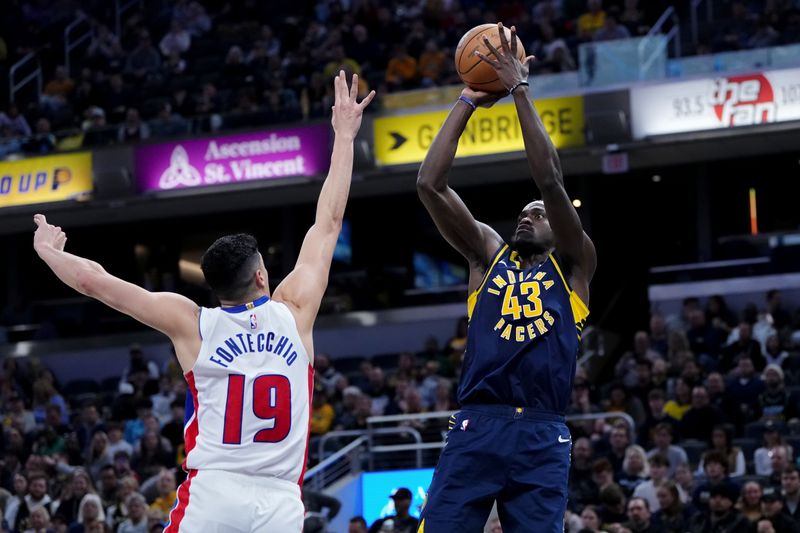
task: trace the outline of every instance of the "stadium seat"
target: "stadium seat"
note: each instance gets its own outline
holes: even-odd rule
[[[760,445],[760,441],[752,438],[735,438],[732,442],[733,445],[739,447],[742,451],[746,459],[751,459],[755,451]]]
[[[686,451],[690,464],[694,466],[698,465],[703,454],[706,450],[708,446],[706,442],[697,440],[686,440],[678,443],[677,445],[681,447]]]

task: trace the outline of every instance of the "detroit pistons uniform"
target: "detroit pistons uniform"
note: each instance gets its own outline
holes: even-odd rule
[[[458,397],[462,409],[453,416],[449,433],[429,490],[418,533],[481,532],[496,499],[504,533],[535,531],[559,533],[564,531],[563,518],[566,505],[571,438],[563,416],[570,400],[581,331],[590,312],[568,283],[555,253],[550,255],[540,264],[523,269],[517,252],[504,245],[496,254],[481,284],[468,300],[469,327]]]
[[[301,532],[304,512],[300,490],[306,462],[310,416],[310,404],[313,370],[297,329],[294,318],[287,306],[265,296],[247,304],[225,308],[201,308],[199,326],[202,344],[195,366],[185,375],[189,389],[184,433],[186,453],[184,468],[189,474],[177,491],[177,500],[164,533]]]

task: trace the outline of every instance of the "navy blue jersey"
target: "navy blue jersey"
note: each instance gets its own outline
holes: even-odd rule
[[[587,307],[568,285],[555,256],[551,254],[542,264],[526,269],[522,269],[516,253],[505,244],[497,253],[481,284],[468,300],[469,327],[458,398],[461,405],[480,404],[499,404],[530,408],[542,411],[563,414],[568,406],[574,377],[581,330],[589,313]]]

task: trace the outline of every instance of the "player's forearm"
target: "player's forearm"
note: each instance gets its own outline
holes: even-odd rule
[[[529,97],[525,85],[515,90],[513,96],[523,137],[526,155],[530,169],[537,187],[544,193],[553,187],[563,187],[563,179],[561,175],[560,164],[557,152],[544,126]]]
[[[329,172],[321,190],[317,207],[316,224],[340,228],[345,210],[352,178],[353,160],[353,138],[336,134],[334,142]]]
[[[93,275],[100,274],[105,272],[102,266],[95,262],[63,251],[58,250],[51,246],[42,246],[35,249],[40,257],[50,268],[61,281],[75,290],[89,296],[90,289],[89,280]]]
[[[418,173],[417,186],[420,191],[428,190],[441,191],[448,186],[447,177],[456,153],[459,139],[465,128],[467,123],[473,112],[470,106],[458,100],[431,144]]]

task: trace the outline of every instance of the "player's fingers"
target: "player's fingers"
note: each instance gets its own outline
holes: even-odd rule
[[[504,52],[510,52],[509,45],[505,32],[505,29],[502,22],[498,22],[498,30],[501,47]]]
[[[353,74],[351,82],[350,93],[349,93],[351,101],[352,99],[355,103],[358,92],[358,76],[357,74]]]
[[[368,106],[375,96],[376,94],[375,90],[372,90],[362,101],[359,105],[360,105],[361,109],[363,109]]]
[[[524,61],[523,64],[528,64],[531,62],[536,60],[536,57],[533,55],[529,55],[531,56],[527,56]]]
[[[518,46],[517,39],[516,30],[515,26],[512,25],[510,30],[511,32],[511,38],[510,49],[512,56],[516,57]]]
[[[475,53],[480,59],[494,68],[496,68],[499,66],[499,62],[496,61],[477,51]]]
[[[342,98],[341,75],[339,75],[334,78],[334,106],[340,104]]]
[[[488,38],[484,36],[484,43],[489,50],[498,60],[501,54],[498,51],[491,43]]]
[[[42,224],[46,224],[46,218],[44,215],[40,214],[35,214],[37,215],[34,215],[33,219],[37,226],[41,226]]]

